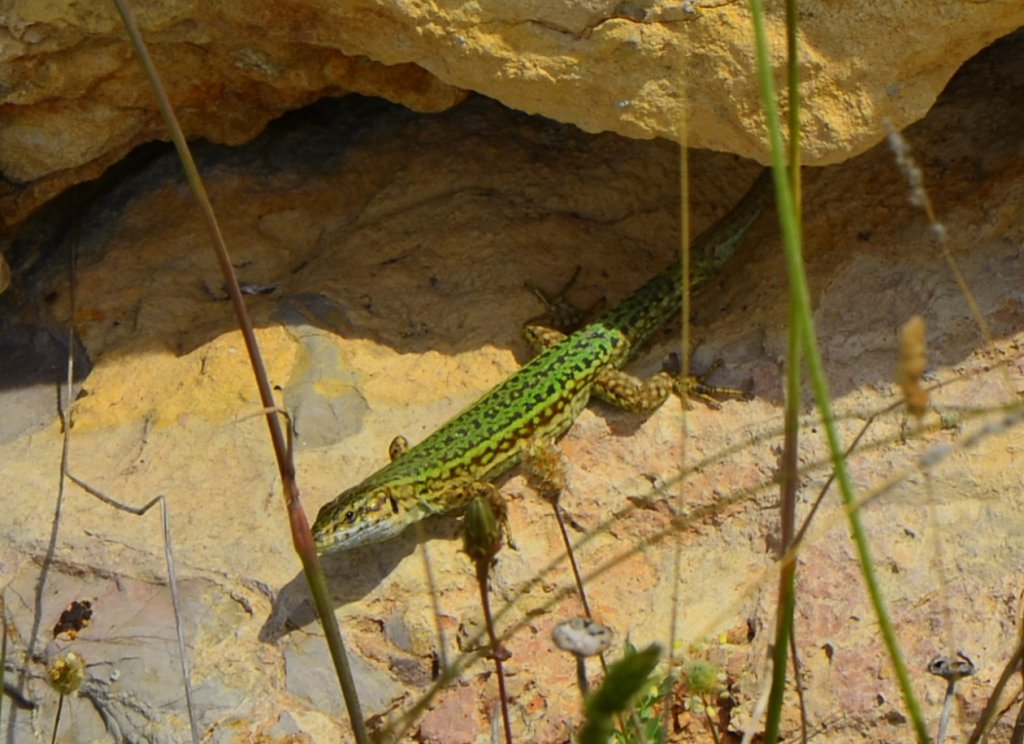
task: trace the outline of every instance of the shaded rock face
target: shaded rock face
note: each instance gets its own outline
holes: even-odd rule
[[[747,3],[591,0],[587,2],[394,3],[381,0],[260,2],[234,3],[149,2],[135,11],[186,134],[234,145],[252,139],[272,118],[324,96],[356,92],[383,97],[422,112],[447,109],[473,90],[524,111],[571,123],[591,132],[611,131],[635,138],[666,137],[692,146],[736,153],[765,161],[766,143],[753,71],[752,33]],[[93,178],[140,143],[165,137],[165,129],[112,4],[86,5],[23,0],[9,4],[0,20],[0,210],[7,230],[70,184]],[[802,3],[800,35],[804,85],[804,158],[808,164],[836,163],[866,150],[884,137],[886,120],[900,129],[924,115],[957,68],[981,48],[1024,24],[1024,6],[1015,0],[975,3],[947,0],[907,4],[819,2]],[[768,30],[776,66],[785,46],[781,8],[769,6]]]
[[[39,349],[48,397],[13,399],[25,387],[11,362],[0,367],[1,455],[0,567],[14,672],[26,709],[5,703],[1,723],[17,742],[48,734],[58,700],[41,679],[54,655],[77,648],[88,662],[83,695],[65,701],[64,741],[127,739],[178,742],[188,737],[159,517],[123,515],[70,486],[53,533],[62,442],[54,380],[68,323],[75,329],[80,390],[73,397],[69,469],[96,489],[136,505],[166,495],[200,727],[216,740],[300,737],[331,742],[350,737],[292,546],[256,393],[205,233],[170,152],[151,149],[102,185],[26,222],[9,250],[12,284],[4,295],[0,350]],[[295,421],[299,478],[309,513],[383,464],[396,433],[417,442],[529,358],[518,327],[541,309],[527,283],[555,292],[581,267],[568,296],[580,306],[617,301],[679,255],[679,149],[669,142],[590,134],[475,97],[442,114],[424,115],[378,101],[348,97],[284,118],[243,148],[200,145],[197,155],[249,300],[272,382]],[[863,509],[882,585],[930,726],[938,719],[945,685],[924,672],[934,655],[963,648],[980,670],[961,684],[954,735],[965,738],[1015,642],[1022,572],[1018,426],[995,415],[1021,388],[1024,300],[1020,288],[1024,155],[1020,139],[1022,43],[1010,38],[982,54],[959,74],[928,116],[905,132],[964,277],[990,330],[982,334],[884,147],[804,178],[805,250],[818,332],[843,435],[848,443],[873,414],[899,402],[892,385],[896,329],[914,313],[926,317],[938,430],[915,436],[898,409],[874,419],[852,469],[862,496],[899,475],[898,484]],[[668,642],[674,623],[679,657],[709,659],[723,671],[732,697],[725,724],[737,732],[751,719],[765,683],[775,587],[776,486],[786,335],[786,283],[775,222],[768,216],[756,225],[740,254],[693,304],[694,367],[724,360],[711,382],[752,388],[754,399],[686,412],[673,400],[644,421],[594,404],[563,439],[572,539],[597,535],[578,549],[592,608],[622,643]],[[469,648],[480,626],[478,594],[451,517],[434,519],[388,543],[324,560],[368,716],[407,709],[429,686],[440,663]],[[903,742],[912,739],[864,592],[842,513],[829,495],[800,554],[797,624],[810,724],[827,741]],[[493,582],[505,640],[515,732],[521,741],[564,742],[580,719],[574,664],[549,642],[551,626],[578,612],[551,509],[515,474],[502,484],[519,550],[500,553]],[[496,691],[491,665],[478,662],[438,696],[414,726],[422,741],[488,741]],[[695,231],[725,212],[758,171],[733,156],[691,153],[689,207]],[[808,419],[803,430],[799,512],[804,516],[826,480],[819,425]],[[69,602],[90,600],[94,619],[73,641],[51,632]],[[667,330],[631,368],[646,375],[679,349],[678,334]],[[680,737],[706,742],[704,719],[679,708]],[[73,243],[77,254],[73,311],[66,256]],[[42,586],[40,564],[55,533],[55,558]],[[785,731],[798,731],[796,699],[787,701]],[[970,449],[961,449],[980,421],[990,428]],[[677,541],[655,541],[683,515]]]

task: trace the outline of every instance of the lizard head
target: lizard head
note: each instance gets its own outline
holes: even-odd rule
[[[312,528],[317,553],[322,553],[348,549],[389,539],[400,533],[415,518],[407,518],[406,510],[402,509],[391,485],[367,488],[364,484],[345,491],[332,501],[321,508]]]

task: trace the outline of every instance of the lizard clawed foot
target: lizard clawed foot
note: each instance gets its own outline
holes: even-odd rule
[[[724,365],[721,359],[717,359],[705,372],[699,375],[676,375],[673,380],[673,390],[685,403],[692,399],[698,399],[713,410],[721,410],[720,399],[729,399],[748,400],[752,398],[752,390],[708,385],[705,380]]]

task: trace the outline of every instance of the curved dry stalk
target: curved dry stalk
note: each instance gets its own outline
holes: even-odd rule
[[[294,465],[278,415],[269,411],[265,416],[283,486],[283,491],[294,547],[303,567],[336,671],[356,741],[365,744],[369,741],[354,681],[324,575],[313,544],[309,523],[303,508]],[[275,409],[276,404],[256,337],[222,233],[185,139],[160,78],[126,0],[114,0],[123,22],[153,91],[184,170],[187,181],[201,211],[211,239],[217,261],[235,312],[264,409]]]

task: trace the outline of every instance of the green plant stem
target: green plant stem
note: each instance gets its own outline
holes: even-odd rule
[[[787,388],[785,422],[785,441],[783,454],[781,491],[782,566],[779,575],[775,640],[773,658],[772,683],[767,710],[764,740],[767,744],[774,744],[778,739],[785,688],[789,640],[792,630],[795,605],[795,584],[796,562],[791,550],[795,533],[795,507],[798,478],[798,441],[801,383],[800,365],[801,353],[801,340],[796,305],[790,304],[789,343],[787,362]]]
[[[789,155],[790,177],[797,220],[799,225],[801,218],[802,193],[801,182],[801,161],[800,114],[801,106],[799,68],[798,17],[796,0],[786,0],[785,6],[786,16],[787,59],[788,81],[787,94],[789,98],[789,119],[788,123],[789,133]]]
[[[795,644],[791,644],[795,606],[795,584],[796,566],[795,557],[790,554],[795,534],[796,495],[798,479],[799,425],[801,389],[801,367],[802,349],[798,307],[790,301],[787,365],[787,387],[784,431],[785,435],[780,492],[781,553],[784,557],[779,576],[772,682],[767,710],[764,740],[770,744],[777,742],[781,721],[787,672],[787,650],[794,648],[793,661],[796,669]],[[800,220],[800,108],[796,0],[786,0],[787,55],[789,108],[789,170],[798,224]]]
[[[336,670],[356,741],[362,744],[369,742],[356,690],[324,576],[315,551],[308,522],[302,505],[293,462],[278,416],[276,404],[248,312],[218,223],[195,164],[157,71],[126,0],[114,0],[116,6],[153,91],[184,170],[187,181],[199,206],[214,246],[215,254],[237,318],[257,384],[282,482],[294,546],[303,566]]]
[[[760,87],[771,146],[772,164],[776,190],[777,207],[786,253],[787,272],[790,282],[791,300],[800,319],[802,339],[810,378],[825,430],[840,491],[857,551],[865,584],[918,741],[922,743],[930,741],[926,729],[876,575],[868,541],[858,512],[852,486],[838,434],[820,353],[810,313],[810,297],[802,260],[801,239],[796,210],[786,171],[780,121],[769,57],[762,0],[750,0]]]
[[[713,719],[709,711],[709,706],[705,695],[701,695],[701,699],[706,722],[714,744],[721,744],[719,735]]]

